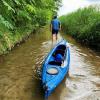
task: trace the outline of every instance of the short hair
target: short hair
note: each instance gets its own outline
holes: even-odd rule
[[[54,18],[55,19],[58,17],[55,15]]]

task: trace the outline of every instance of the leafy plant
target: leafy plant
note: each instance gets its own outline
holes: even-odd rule
[[[66,33],[71,35],[77,39],[81,41],[90,45],[98,46],[100,43],[100,7],[96,5],[97,6],[92,6],[81,9],[79,9],[75,12],[71,13],[67,15],[61,16],[60,18],[62,25],[63,28]]]

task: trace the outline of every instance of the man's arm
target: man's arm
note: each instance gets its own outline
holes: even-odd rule
[[[61,30],[61,22],[59,22],[59,30]]]

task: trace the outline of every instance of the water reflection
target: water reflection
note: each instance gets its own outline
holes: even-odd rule
[[[41,81],[34,78],[34,71],[36,68],[40,68],[41,70],[41,66],[46,56],[53,46],[52,46],[51,34],[45,29],[45,31],[41,30],[40,33],[37,34],[33,34],[28,40],[28,41],[19,46],[14,48],[12,52],[9,53],[9,54],[2,57],[0,57],[0,100],[42,100],[44,99],[41,85]],[[99,98],[100,96],[100,91],[96,91],[96,90],[100,90],[100,58],[95,52],[88,48],[82,46],[70,37],[65,35],[66,34],[62,34],[63,37],[70,42],[71,58],[70,70],[69,72],[70,76],[68,77],[66,76],[62,83],[58,86],[49,98],[49,100],[94,100]],[[58,41],[62,39],[62,38],[59,34],[59,39]]]

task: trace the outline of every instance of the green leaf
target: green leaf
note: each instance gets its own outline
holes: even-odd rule
[[[21,5],[21,4],[18,0],[14,0],[16,4]]]
[[[7,10],[12,10],[14,13],[15,11],[6,1],[2,0],[3,4],[9,9]]]

